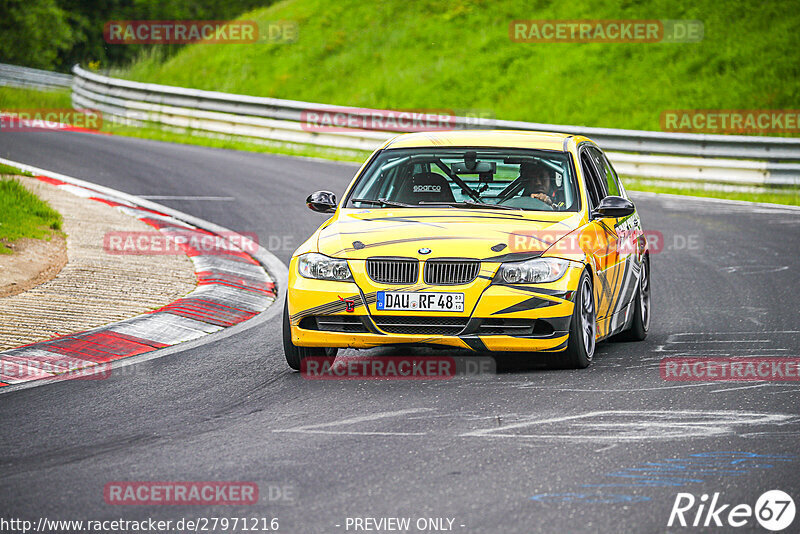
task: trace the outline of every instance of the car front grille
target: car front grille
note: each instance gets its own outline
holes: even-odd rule
[[[457,335],[466,327],[469,317],[434,317],[412,316],[373,316],[373,319],[378,328],[389,333],[411,335]]]
[[[429,260],[425,262],[424,273],[424,280],[426,284],[433,285],[461,285],[470,283],[477,277],[480,270],[481,262],[476,260],[462,259],[456,259],[440,260]]]
[[[367,273],[372,281],[385,284],[413,284],[417,282],[419,270],[419,261],[409,258],[368,258],[366,262]]]

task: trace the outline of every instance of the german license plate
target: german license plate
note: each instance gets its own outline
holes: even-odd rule
[[[464,293],[422,292],[399,292],[379,291],[377,294],[377,310],[441,311],[450,312],[464,312]]]

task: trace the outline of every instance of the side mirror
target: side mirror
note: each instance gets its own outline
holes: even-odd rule
[[[331,213],[335,212],[337,204],[335,194],[329,191],[317,191],[307,197],[306,202],[308,208],[314,211],[322,213]]]
[[[601,201],[597,208],[592,212],[592,216],[596,218],[618,218],[632,215],[635,211],[635,206],[630,200],[617,196],[608,196],[601,200]]]

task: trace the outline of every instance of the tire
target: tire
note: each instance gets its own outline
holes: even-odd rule
[[[642,263],[642,272],[633,305],[633,316],[631,326],[626,330],[620,333],[616,339],[623,341],[641,341],[646,338],[649,328],[651,316],[650,275],[649,258],[646,257]]]
[[[292,341],[288,309],[288,296],[284,307],[283,318],[283,348],[286,361],[290,368],[296,371],[300,371],[302,362],[305,358],[314,357],[327,357],[333,359],[338,351],[336,348],[310,347],[302,347],[294,345]]]
[[[597,326],[596,321],[596,315],[591,278],[586,269],[581,276],[575,296],[575,303],[572,317],[570,323],[567,349],[562,353],[548,356],[550,367],[561,369],[581,369],[590,366],[595,351]]]

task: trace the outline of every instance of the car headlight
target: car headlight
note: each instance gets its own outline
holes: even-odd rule
[[[516,284],[521,283],[544,283],[556,281],[563,276],[569,265],[569,261],[557,258],[537,258],[531,260],[505,263],[501,264],[496,279],[500,283]]]
[[[298,259],[298,271],[300,275],[306,278],[314,279],[338,281],[354,281],[346,260],[331,258],[321,254],[315,253],[302,254]]]

